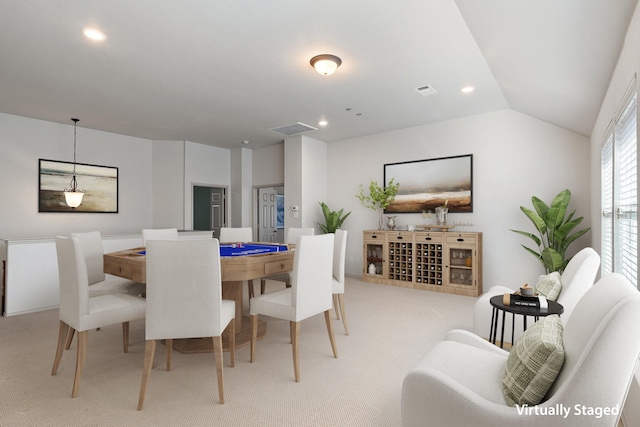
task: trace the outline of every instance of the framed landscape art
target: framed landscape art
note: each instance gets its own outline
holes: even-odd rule
[[[76,163],[76,177],[79,189],[85,190],[85,194],[79,207],[73,208],[67,206],[63,190],[69,188],[73,173],[73,163],[53,160],[39,159],[39,193],[38,202],[39,212],[73,212],[96,213],[118,213],[118,167],[113,167]]]
[[[450,213],[461,212],[473,212],[473,154],[386,164],[384,166],[384,182],[386,187],[391,180],[399,184],[398,192],[393,202],[385,209],[384,213],[420,213],[424,211],[434,211],[436,207],[441,206],[446,202]]]

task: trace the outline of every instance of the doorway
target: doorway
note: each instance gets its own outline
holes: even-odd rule
[[[262,242],[273,242],[284,243],[284,187],[279,187],[263,187],[257,189],[257,197],[258,201],[257,206],[257,213],[258,239]]]
[[[193,230],[201,230],[212,231],[212,236],[218,239],[220,232],[220,228],[226,226],[227,222],[227,205],[226,188],[221,187],[197,186],[193,185]]]

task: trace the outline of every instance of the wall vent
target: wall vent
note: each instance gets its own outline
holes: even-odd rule
[[[291,136],[301,134],[306,132],[318,130],[316,128],[306,124],[299,122],[296,123],[269,129],[270,131],[278,133],[287,136]]]
[[[421,95],[426,96],[432,95],[437,93],[437,91],[430,85],[426,85],[419,87],[415,88]]]

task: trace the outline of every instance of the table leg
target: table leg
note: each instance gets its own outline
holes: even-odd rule
[[[515,333],[514,335],[515,328],[515,313],[512,313],[512,332],[511,341],[511,345],[513,348],[514,342]]]
[[[236,301],[235,302],[235,323],[236,331],[241,331],[242,329],[243,298],[242,289],[243,281],[226,281],[222,283],[222,298]]]
[[[527,327],[527,315],[523,315],[523,331],[526,331]]]
[[[492,314],[491,324],[490,329],[490,334],[489,341],[493,344],[495,345],[496,340],[497,336],[497,313],[498,309],[495,307],[493,307]]]
[[[506,311],[503,311],[502,321],[501,334],[501,341],[500,348],[503,348],[504,344],[504,335],[505,319]]]

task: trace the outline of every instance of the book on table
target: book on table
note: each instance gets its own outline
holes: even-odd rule
[[[518,294],[514,293],[510,294],[506,292],[503,296],[503,304],[507,306],[519,306],[523,307],[544,308],[548,308],[548,304],[546,298],[543,296],[525,296]]]

